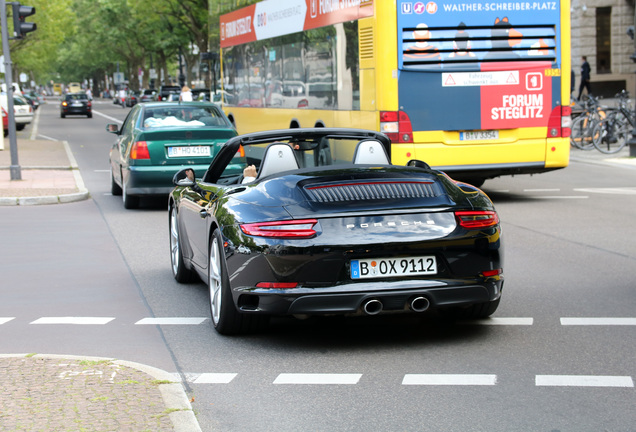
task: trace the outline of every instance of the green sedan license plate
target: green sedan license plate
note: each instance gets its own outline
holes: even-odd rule
[[[171,157],[194,157],[192,156],[201,157],[210,156],[211,154],[209,146],[178,146],[173,147],[168,147],[168,156]]]

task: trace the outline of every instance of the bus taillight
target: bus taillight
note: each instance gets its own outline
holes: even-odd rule
[[[571,133],[571,114],[572,110],[570,106],[557,106],[552,110],[548,124],[547,137],[552,138],[562,137],[565,138],[570,137]]]
[[[571,136],[571,130],[572,120],[571,116],[572,112],[572,106],[562,106],[561,129],[561,136],[565,138]]]
[[[393,143],[413,143],[413,134],[410,119],[406,113],[402,111],[380,111],[380,132],[386,134]]]

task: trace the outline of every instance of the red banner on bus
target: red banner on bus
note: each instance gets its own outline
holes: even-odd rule
[[[294,33],[338,23],[357,20],[366,17],[373,16],[373,0],[266,0],[221,16],[220,23],[221,46],[222,48]]]

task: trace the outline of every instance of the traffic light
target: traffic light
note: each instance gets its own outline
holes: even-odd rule
[[[36,11],[35,7],[22,5],[18,2],[11,2],[12,8],[14,28],[14,38],[19,39],[23,38],[25,34],[34,31],[37,27],[35,23],[27,22],[26,23],[25,18],[29,16],[34,15]]]

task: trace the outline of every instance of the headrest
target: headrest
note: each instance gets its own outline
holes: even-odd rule
[[[378,164],[385,165],[390,164],[388,157],[383,145],[379,141],[373,140],[366,140],[358,142],[354,153],[353,162],[355,164]]]
[[[259,178],[280,172],[300,169],[290,145],[283,143],[273,143],[266,148],[258,175]]]

